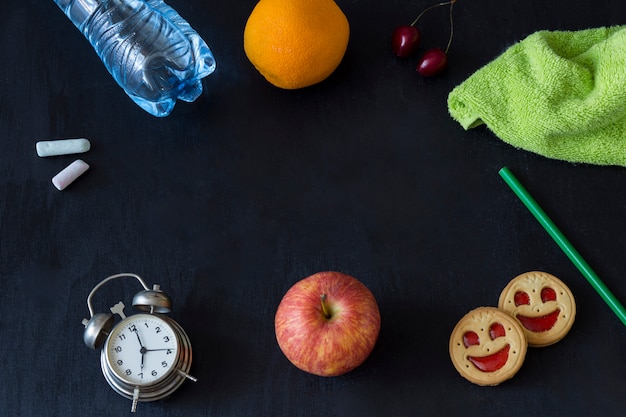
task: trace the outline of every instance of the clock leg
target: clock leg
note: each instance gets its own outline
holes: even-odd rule
[[[197,382],[197,378],[190,375],[186,373],[181,370],[178,370],[178,373],[188,379],[189,379],[194,382]]]
[[[139,398],[139,388],[137,387],[135,387],[133,393],[132,403],[131,408],[131,412],[136,412],[137,405]]]

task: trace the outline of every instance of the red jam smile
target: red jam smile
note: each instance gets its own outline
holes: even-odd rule
[[[504,348],[494,354],[483,357],[479,357],[469,356],[468,359],[475,367],[481,371],[486,372],[493,372],[498,370],[502,368],[507,362],[509,354],[510,345],[506,345]]]
[[[537,333],[548,331],[553,328],[557,320],[560,313],[560,309],[558,309],[553,312],[547,315],[539,317],[530,317],[519,315],[515,316],[527,330]]]

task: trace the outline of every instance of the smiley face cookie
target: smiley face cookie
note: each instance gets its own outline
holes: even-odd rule
[[[567,286],[558,278],[545,272],[531,271],[518,276],[509,283],[502,292],[499,299],[499,308],[514,316],[522,325],[525,331],[529,345],[535,347],[547,346],[555,343],[560,340],[569,332],[575,319],[576,307],[573,295]]]
[[[485,386],[496,385],[514,376],[522,366],[527,350],[527,339],[523,328],[517,320],[505,312],[494,307],[479,307],[466,314],[456,325],[451,335],[449,343],[449,351],[451,359],[456,369],[464,378],[476,384]]]

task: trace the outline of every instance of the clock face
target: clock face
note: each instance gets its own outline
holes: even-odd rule
[[[162,379],[172,370],[177,358],[178,342],[176,333],[166,321],[156,316],[148,314],[136,314],[125,319],[116,326],[108,337],[105,347],[106,359],[112,371],[122,380],[134,385],[140,386],[152,384]]]

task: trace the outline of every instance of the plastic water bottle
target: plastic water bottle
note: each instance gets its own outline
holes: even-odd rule
[[[176,11],[161,0],[53,0],[89,41],[112,76],[134,102],[147,112],[158,117],[167,116],[173,109],[177,99],[189,102],[193,101],[203,92],[201,79],[214,72],[216,64],[212,52],[204,41]]]

